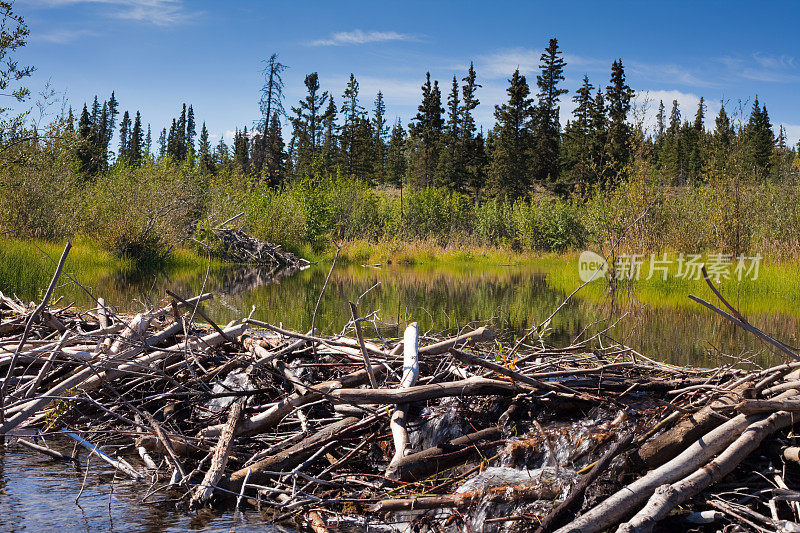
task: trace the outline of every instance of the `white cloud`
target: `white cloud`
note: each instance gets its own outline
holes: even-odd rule
[[[332,34],[329,38],[316,40],[309,43],[312,46],[331,46],[354,45],[393,41],[413,41],[418,40],[413,36],[392,31],[364,31],[357,29],[349,32],[337,32]]]
[[[180,23],[186,22],[197,16],[199,12],[190,12],[185,9],[182,0],[40,0],[33,3],[39,7],[66,7],[81,4],[97,4],[111,6],[110,15],[115,18],[138,21],[159,26],[169,26]]]
[[[781,124],[784,128],[787,138],[787,144],[791,146],[795,146],[800,140],[800,124],[796,125],[792,124]],[[780,125],[775,127],[776,131]]]
[[[632,121],[641,121],[648,132],[652,133],[655,129],[658,110],[660,101],[663,101],[665,109],[665,121],[668,125],[673,102],[677,100],[681,116],[681,121],[693,122],[700,102],[700,96],[692,93],[686,93],[675,90],[650,90],[648,91],[638,91],[635,95],[633,101],[634,112],[631,117]],[[719,111],[719,103],[704,100],[705,108],[705,129],[714,129],[714,120]]]
[[[31,40],[35,42],[43,42],[55,44],[69,44],[83,37],[96,35],[95,33],[89,30],[69,30],[64,29],[38,34],[31,34]]]
[[[537,50],[521,48],[514,48],[491,54],[479,56],[476,62],[476,70],[483,76],[490,78],[510,77],[517,68],[521,73],[526,75],[536,71],[538,67],[541,51]]]
[[[759,53],[755,53],[747,57],[741,57],[725,56],[717,60],[729,69],[729,75],[735,78],[741,78],[766,83],[791,83],[800,81],[800,74],[798,74],[798,64],[794,57],[785,55],[777,56],[771,56]]]

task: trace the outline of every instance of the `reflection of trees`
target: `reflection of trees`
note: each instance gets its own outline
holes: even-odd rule
[[[381,321],[403,325],[411,321],[419,321],[423,331],[438,332],[473,322],[490,320],[491,327],[509,337],[546,318],[563,300],[569,288],[555,285],[545,272],[531,267],[484,267],[462,268],[445,265],[441,266],[395,267],[376,269],[345,265],[336,268],[320,306],[317,327],[327,333],[338,332],[350,319],[347,301],[356,299],[377,283],[381,283],[365,294],[358,305],[363,314],[377,309]],[[611,302],[598,291],[578,294],[553,320],[548,341],[555,345],[567,344],[586,327],[591,333],[607,327],[623,314],[628,314],[609,334],[647,355],[677,364],[712,366],[721,363],[719,357],[707,355],[717,349],[735,356],[746,350],[765,352],[758,362],[764,365],[770,352],[754,338],[704,311],[666,300],[657,305],[637,302],[637,292]],[[302,271],[274,273],[267,269],[228,266],[212,269],[204,290],[216,293],[217,298],[205,304],[210,316],[221,323],[240,318],[256,306],[255,318],[305,331],[309,330],[315,303],[327,275],[328,265],[318,265]],[[139,311],[145,302],[153,306],[163,304],[166,287],[185,296],[200,293],[205,277],[205,268],[165,273],[141,272],[93,280],[92,290],[120,311]],[[752,322],[787,343],[797,344],[798,319],[791,314],[745,312]],[[68,285],[60,289],[67,299],[86,309],[94,303],[76,287]],[[393,326],[380,330],[383,336],[396,336],[398,330]],[[367,335],[375,336],[375,330],[369,324],[365,329]]]

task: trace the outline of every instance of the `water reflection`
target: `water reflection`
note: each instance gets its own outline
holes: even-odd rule
[[[423,331],[436,333],[461,327],[475,321],[486,321],[508,338],[546,319],[578,284],[564,281],[563,265],[533,265],[517,266],[392,266],[377,268],[341,264],[334,271],[318,311],[317,327],[326,333],[339,332],[350,316],[347,301],[360,299],[359,308],[362,315],[374,311],[384,324],[377,331],[370,327],[370,333],[394,337],[409,322],[418,320]],[[731,361],[722,354],[752,357],[765,364],[775,357],[761,342],[687,299],[684,294],[640,294],[636,287],[621,288],[612,300],[600,284],[594,284],[579,292],[553,319],[547,341],[557,345],[569,343],[582,331],[597,332],[620,320],[608,333],[648,356],[672,363],[709,366]],[[275,277],[271,271],[242,267],[217,268],[207,274],[205,270],[115,275],[94,281],[91,290],[120,311],[136,311],[165,303],[165,288],[189,297],[205,289],[218,296],[206,306],[211,317],[220,323],[248,315],[255,305],[255,318],[303,331],[309,330],[315,305],[330,266],[318,265],[292,275]],[[741,302],[750,322],[790,344],[796,343],[800,316],[786,313],[747,312],[747,302]],[[59,289],[66,299],[75,301],[77,306],[92,306],[91,298],[69,283]],[[688,290],[705,297],[707,289],[701,281]]]

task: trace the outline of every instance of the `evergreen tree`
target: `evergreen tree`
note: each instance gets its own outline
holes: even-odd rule
[[[190,154],[194,155],[195,149],[194,142],[196,135],[196,127],[195,118],[192,106],[190,104],[187,111],[186,128],[186,148],[187,156]]]
[[[91,173],[93,157],[93,147],[90,145],[89,138],[91,134],[91,121],[87,106],[85,103],[82,112],[78,122],[78,133],[80,140],[77,152],[77,157],[80,166],[81,172],[87,175]]]
[[[74,133],[75,129],[75,123],[74,125],[75,120],[72,107],[70,106],[69,108],[67,120],[66,125],[66,130],[67,132]]]
[[[130,140],[131,132],[131,120],[128,111],[125,111],[120,127],[120,138],[118,154],[119,159],[124,162],[129,164],[131,157],[131,138]]]
[[[259,106],[261,113],[261,118],[257,129],[268,134],[261,135],[260,142],[258,149],[257,165],[254,170],[257,176],[263,176],[265,172],[262,166],[269,161],[274,162],[283,158],[282,154],[273,154],[268,150],[279,144],[283,147],[283,140],[271,138],[268,131],[275,131],[271,126],[271,120],[275,113],[280,117],[285,115],[283,104],[283,95],[284,83],[282,79],[282,74],[288,67],[279,62],[277,54],[273,54],[265,61],[266,65],[263,72],[265,81],[261,91],[261,98],[259,102]],[[271,174],[276,169],[266,169],[267,181],[274,181],[275,177]]]
[[[322,140],[322,161],[323,171],[328,175],[334,175],[336,164],[339,158],[337,146],[336,124],[337,110],[332,94],[328,101],[328,105],[323,115],[322,120],[323,137]]]
[[[611,179],[624,178],[632,155],[630,140],[632,132],[631,127],[627,121],[627,116],[630,109],[633,92],[626,82],[624,69],[621,58],[613,62],[612,67],[610,84],[606,89],[606,96],[609,122],[608,129],[607,162],[608,173],[607,178]]]
[[[163,159],[167,154],[167,135],[166,128],[163,127],[158,139],[158,158]]]
[[[242,176],[249,176],[250,172],[250,162],[249,158],[250,154],[249,145],[249,138],[246,125],[242,131],[237,130],[234,137],[233,156],[233,163]]]
[[[593,183],[601,183],[605,178],[606,155],[608,142],[608,116],[602,91],[599,87],[591,107],[590,122],[590,165]]]
[[[534,111],[526,78],[516,69],[509,81],[508,95],[509,101],[501,106],[496,106],[495,111],[496,122],[491,145],[491,159],[489,173],[489,193],[496,196],[514,198],[522,197],[528,194],[531,183],[531,173],[530,156],[532,140],[531,123]]]
[[[279,187],[283,182],[285,177],[287,156],[284,150],[284,143],[281,130],[280,114],[276,111],[273,115],[268,128],[266,137],[269,142],[265,154],[266,157],[261,175],[266,177],[268,186]]]
[[[666,127],[665,118],[665,107],[663,101],[664,100],[660,100],[658,114],[657,112],[656,119],[657,123],[656,126],[656,132],[655,139],[656,143],[660,143],[663,139],[665,134]]]
[[[373,134],[373,165],[372,174],[376,182],[381,183],[385,182],[386,178],[386,149],[385,138],[389,128],[385,116],[386,110],[382,92],[378,91],[374,104],[373,115],[371,121],[371,127]]]
[[[462,153],[461,121],[462,117],[460,94],[460,89],[455,74],[452,80],[452,85],[447,102],[447,120],[441,140],[439,159],[435,184],[440,187],[444,187],[459,192],[464,192],[466,188],[464,159]]]
[[[295,172],[301,174],[310,172],[319,148],[322,143],[323,129],[323,109],[329,97],[327,91],[320,92],[319,75],[315,72],[306,76],[305,83],[307,90],[307,96],[299,102],[299,107],[292,109],[296,116],[293,124],[296,138],[294,156],[294,164]]]
[[[765,179],[770,175],[774,145],[774,136],[768,114],[765,106],[760,106],[757,96],[748,121],[744,129],[744,139],[746,154],[746,161],[756,178]]]
[[[138,166],[141,164],[144,144],[144,133],[142,127],[140,111],[137,111],[131,132],[129,142],[129,151],[128,158],[131,165]]]
[[[477,127],[472,113],[480,103],[477,97],[477,89],[482,86],[476,82],[477,78],[472,61],[466,75],[461,81],[466,83],[462,84],[461,129],[461,142],[459,150],[460,156],[463,160],[463,167],[464,175],[463,182],[477,195],[485,184],[486,154],[482,135],[476,136]]]
[[[441,103],[441,94],[436,80],[432,85],[429,71],[426,75],[426,81],[422,88],[422,101],[418,108],[418,112],[409,128],[409,139],[410,153],[409,170],[413,183],[419,187],[425,187],[433,185],[434,172],[438,162],[438,155],[440,147],[440,139],[444,122],[442,116],[444,112]]]
[[[148,158],[150,158],[152,153],[152,142],[151,127],[149,122],[147,128],[147,132],[145,140],[145,150],[144,155]]]
[[[387,149],[386,172],[387,184],[398,188],[402,188],[403,180],[407,170],[407,164],[405,151],[406,133],[402,123],[398,119],[391,131]]]
[[[209,134],[204,121],[201,128],[198,150],[198,163],[200,172],[205,173],[210,173],[214,171],[212,163],[212,159],[211,146],[209,140]]]
[[[582,85],[578,89],[573,99],[576,105],[573,111],[573,118],[565,127],[562,155],[563,166],[566,175],[573,185],[579,184],[583,186],[587,185],[592,181],[591,156],[592,113],[594,104],[592,94],[594,88],[585,74]]]
[[[343,169],[348,175],[360,178],[368,178],[371,170],[369,158],[372,141],[371,129],[363,108],[358,101],[359,85],[352,72],[343,95],[343,103],[341,109],[344,119],[340,131],[340,147],[343,160]]]
[[[225,169],[230,170],[232,163],[230,154],[230,150],[222,137],[219,142],[215,147],[212,160],[214,168],[218,170]]]
[[[551,38],[548,47],[540,57],[540,65],[541,73],[537,77],[538,97],[538,104],[536,108],[536,121],[533,140],[535,158],[534,162],[533,179],[542,182],[556,182],[559,176],[559,156],[560,124],[558,103],[561,95],[567,93],[567,90],[558,88],[558,83],[564,80],[563,71],[566,64],[561,56],[561,52],[558,48],[557,39]]]

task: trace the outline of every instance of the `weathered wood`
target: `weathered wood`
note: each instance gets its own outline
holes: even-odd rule
[[[239,422],[244,408],[245,400],[244,398],[234,401],[230,408],[228,419],[215,448],[211,463],[201,484],[195,488],[190,503],[190,508],[195,508],[203,506],[211,499],[214,489],[224,473],[227,464],[236,426]]]
[[[522,391],[527,389],[517,384],[509,382],[479,377],[474,377],[459,381],[415,386],[404,389],[339,389],[331,392],[332,400],[345,403],[362,404],[387,404],[410,403],[453,396],[459,397],[487,395],[507,395]]]
[[[409,437],[406,429],[408,404],[404,403],[397,405],[390,420],[390,428],[392,432],[395,452],[386,470],[386,475],[390,477],[394,475],[400,460],[406,456],[409,443]],[[415,384],[419,374],[419,357],[418,350],[419,328],[417,322],[408,325],[404,333],[404,358],[403,373],[400,384],[398,389],[407,389]]]
[[[642,509],[630,520],[618,529],[619,533],[650,533],[658,521],[662,520],[676,507],[723,478],[731,472],[770,435],[779,429],[789,426],[793,421],[790,413],[784,411],[771,414],[765,419],[756,421],[746,428],[740,436],[718,456],[690,475],[674,483],[660,486]]]
[[[500,427],[494,426],[450,440],[445,443],[402,457],[396,462],[394,471],[396,476],[403,481],[412,481],[424,479],[434,473],[453,465],[461,463],[480,452],[481,447],[492,444],[492,440],[499,438],[502,433]]]

